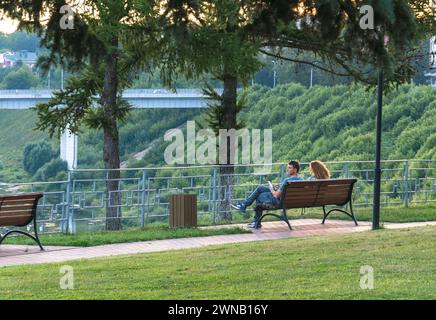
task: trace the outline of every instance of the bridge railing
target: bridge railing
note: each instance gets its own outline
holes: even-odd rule
[[[106,184],[109,180],[109,170],[90,169],[69,171],[66,181],[35,182],[0,185],[0,193],[14,193],[28,191],[43,191],[45,196],[41,199],[38,211],[38,223],[41,232],[78,232],[104,229],[106,222],[106,209],[110,207],[115,208],[124,226],[143,226],[149,223],[160,222],[167,223],[169,211],[169,195],[175,193],[193,193],[197,195],[198,203],[198,219],[200,224],[207,225],[223,223],[223,216],[231,214],[235,219],[248,218],[251,213],[243,216],[229,208],[229,202],[237,202],[248,196],[258,184],[265,184],[269,181],[279,181],[286,176],[286,163],[275,163],[270,166],[270,172],[257,172],[260,166],[252,165],[235,165],[233,173],[220,174],[220,166],[161,167],[157,168],[132,168],[120,170],[120,178],[116,179],[118,188],[110,193],[106,193]],[[382,162],[382,180],[381,205],[407,206],[414,203],[436,203],[436,160],[391,160]],[[356,177],[358,181],[354,189],[353,202],[355,206],[372,206],[373,195],[374,161],[335,161],[326,163],[332,173],[332,178],[347,178]],[[302,163],[302,178],[308,178],[307,163]]]

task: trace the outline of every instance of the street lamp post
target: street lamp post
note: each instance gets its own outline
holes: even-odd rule
[[[48,88],[50,91],[51,87],[51,75],[50,70],[49,68],[48,75]]]
[[[383,89],[384,78],[383,71],[380,70],[378,77],[378,98],[376,120],[376,157],[375,161],[374,184],[373,211],[372,230],[379,229],[380,213],[380,203],[381,181],[381,137],[382,115]]]
[[[382,113],[383,95],[384,77],[383,70],[380,68],[378,76],[378,97],[377,102],[376,125],[376,150],[375,159],[374,182],[373,209],[372,229],[375,230],[380,228],[380,204],[381,182],[381,146],[382,124]],[[384,37],[384,45],[386,48],[390,38],[386,35]]]

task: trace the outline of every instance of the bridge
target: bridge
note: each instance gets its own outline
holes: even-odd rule
[[[123,97],[135,108],[151,108],[155,109],[164,108],[203,108],[207,107],[207,99],[199,89],[179,89],[175,92],[163,89],[128,89],[123,92]],[[34,107],[39,103],[47,103],[53,96],[54,90],[0,90],[0,109],[28,109]]]
[[[135,108],[151,108],[155,109],[178,108],[203,108],[207,107],[207,99],[199,89],[177,89],[176,92],[164,89],[129,89],[124,91],[122,96]],[[40,103],[47,103],[53,96],[54,90],[20,90],[0,90],[0,109],[29,109],[34,107]],[[60,158],[67,161],[69,169],[73,169],[77,168],[77,161],[78,139],[77,135],[72,134],[67,129],[61,137],[60,146]],[[223,89],[216,89],[221,93]]]

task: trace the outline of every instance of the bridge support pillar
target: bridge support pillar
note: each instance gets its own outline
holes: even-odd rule
[[[78,135],[71,133],[69,129],[67,129],[61,134],[60,149],[60,158],[68,163],[68,170],[72,170],[77,168],[77,161],[78,139]]]

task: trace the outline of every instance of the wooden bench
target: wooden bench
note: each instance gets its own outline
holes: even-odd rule
[[[330,179],[328,180],[296,181],[291,181],[285,186],[278,206],[274,206],[270,204],[259,204],[255,207],[255,211],[276,210],[282,210],[282,215],[271,213],[262,214],[261,218],[257,222],[256,228],[267,215],[274,216],[286,222],[290,230],[292,230],[286,212],[287,209],[299,208],[322,207],[324,214],[322,225],[330,213],[334,211],[338,211],[344,213],[352,218],[356,226],[358,225],[353,212],[352,203],[352,193],[354,184],[357,182],[357,179]],[[349,203],[350,213],[340,208],[333,208],[326,212],[326,206],[332,205],[337,206],[344,206]]]
[[[21,227],[26,226],[33,221],[34,232],[35,236],[20,230],[13,230],[9,231],[4,235],[0,235],[0,245],[6,237],[12,233],[16,233],[25,235],[37,242],[41,250],[44,250],[40,242],[37,231],[36,212],[39,199],[43,197],[43,193],[23,193],[21,194],[0,196],[0,227],[5,227],[10,226]]]

